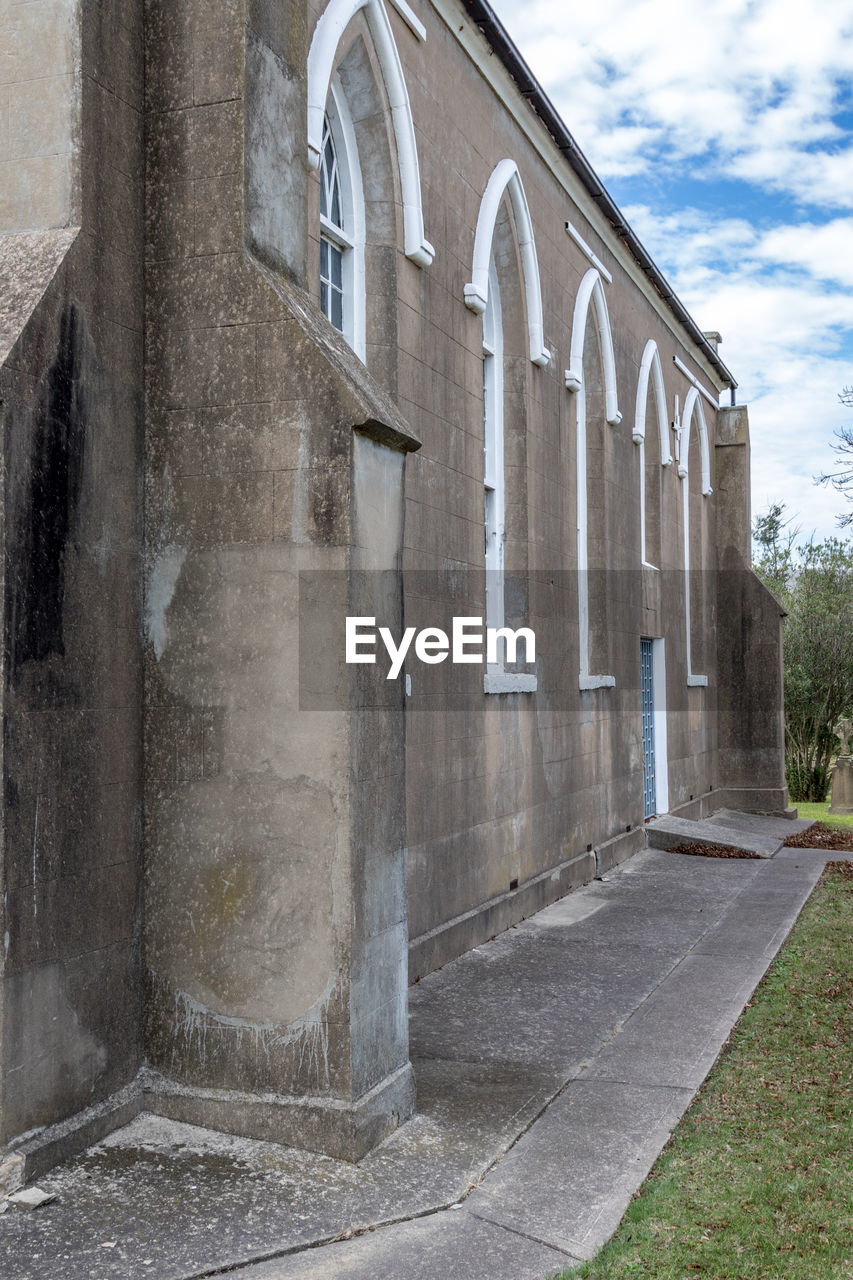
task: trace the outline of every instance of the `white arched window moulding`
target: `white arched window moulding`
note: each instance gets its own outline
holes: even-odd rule
[[[550,362],[551,354],[544,344],[544,333],[541,285],[531,217],[517,165],[510,159],[504,159],[493,169],[482,198],[475,235],[471,282],[464,287],[464,301],[471,311],[481,315],[485,312],[488,300],[490,267],[493,237],[503,193],[509,191],[524,279],[530,354],[531,361],[540,368]]]
[[[583,691],[615,686],[615,676],[590,673],[590,639],[588,561],[588,501],[586,395],[583,374],[583,355],[588,317],[592,307],[599,338],[605,396],[605,414],[608,424],[616,427],[623,419],[618,407],[615,359],[610,323],[600,275],[596,268],[590,268],[582,279],[575,302],[573,314],[569,369],[565,371],[565,385],[576,397],[577,443],[577,482],[578,627],[580,656],[579,689]]]
[[[331,0],[316,24],[307,60],[307,139],[309,165],[315,169],[319,166],[323,132],[323,121],[337,49],[344,32],[356,13],[364,9],[390,104],[402,193],[405,255],[422,268],[429,266],[434,258],[434,247],[425,239],[419,167],[411,107],[398,51],[383,0]]]
[[[642,564],[647,565],[646,530],[645,431],[649,384],[651,378],[654,386],[657,413],[661,464],[664,468],[671,466],[673,461],[670,449],[664,385],[660,358],[656,342],[649,338],[644,349],[639,373],[632,440],[638,446],[640,497],[640,547]]]
[[[690,501],[689,478],[689,445],[693,419],[695,418],[700,444],[700,457],[702,488],[702,495],[706,497],[713,492],[710,481],[710,460],[707,425],[699,389],[695,386],[690,389],[685,400],[683,415],[680,421],[676,417],[677,431],[678,473],[682,484],[684,592],[685,606],[685,642],[687,677],[687,686],[708,686],[708,676],[694,673],[692,669],[690,583]]]
[[[702,492],[705,497],[712,495],[710,471],[710,457],[708,431],[699,389],[692,386],[685,400],[683,414],[677,436],[678,462],[678,475],[683,479],[687,478],[689,451],[689,436],[692,418],[696,416],[700,447]]]

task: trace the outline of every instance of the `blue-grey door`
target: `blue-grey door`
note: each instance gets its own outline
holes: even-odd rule
[[[655,761],[654,740],[654,695],[653,672],[653,643],[651,639],[641,639],[641,688],[643,759],[644,818],[653,817],[656,811]]]

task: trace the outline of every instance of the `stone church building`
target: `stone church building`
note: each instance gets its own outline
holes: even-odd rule
[[[357,1159],[414,1110],[407,1028],[407,984],[637,852],[650,814],[703,816],[718,807],[783,811],[780,608],[750,572],[749,428],[715,335],[701,332],[644,250],[484,0],[0,0],[0,413],[3,425],[3,967],[0,991],[0,1156],[23,1156],[29,1177],[143,1111]],[[496,632],[531,631],[536,646],[499,637],[483,661],[451,662],[435,633],[473,620]],[[418,633],[395,675],[377,628]],[[361,619],[360,652],[376,662],[345,662],[346,619]]]

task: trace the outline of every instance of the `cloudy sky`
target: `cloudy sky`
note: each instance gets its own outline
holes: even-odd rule
[[[783,500],[804,535],[839,533],[833,516],[847,505],[833,490],[814,486],[811,477],[834,466],[833,429],[853,422],[853,411],[838,404],[838,391],[853,384],[853,8],[849,0],[706,0],[704,4],[656,0],[491,0],[495,10],[589,159],[702,329],[722,332],[721,354],[739,382],[738,402],[749,404],[753,455],[753,512]]]

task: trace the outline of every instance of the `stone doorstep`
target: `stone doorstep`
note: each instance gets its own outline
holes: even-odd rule
[[[710,821],[717,825],[734,828],[746,832],[769,836],[775,836],[784,840],[787,836],[801,833],[814,824],[812,819],[800,819],[796,817],[796,808],[791,809],[788,815],[771,815],[753,812],[742,812],[729,808],[721,808],[710,815]]]
[[[646,824],[646,834],[649,847],[670,850],[682,843],[697,842],[720,847],[732,847],[751,853],[761,858],[772,858],[783,845],[783,840],[777,836],[760,834],[751,830],[716,823],[713,819],[693,820],[666,815]]]

